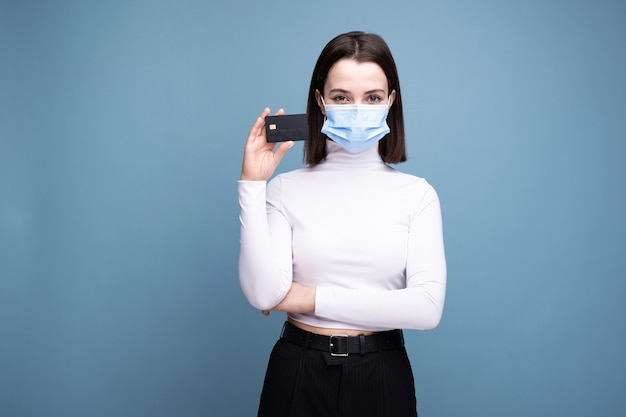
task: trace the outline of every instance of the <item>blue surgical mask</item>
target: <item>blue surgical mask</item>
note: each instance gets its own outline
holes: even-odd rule
[[[325,104],[322,97],[322,102],[325,108],[326,118],[322,127],[321,132],[326,135],[335,142],[350,152],[355,153],[360,152],[368,148],[377,142],[390,132],[386,120],[389,108],[388,104],[379,105],[365,104],[349,104],[329,105]]]

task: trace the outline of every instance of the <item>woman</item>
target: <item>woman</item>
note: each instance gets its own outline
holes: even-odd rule
[[[267,314],[272,311],[286,311],[288,319],[270,357],[259,409],[259,416],[417,416],[413,376],[400,329],[431,329],[439,325],[445,297],[446,270],[439,201],[435,191],[424,179],[402,173],[387,165],[406,161],[401,94],[395,62],[385,41],[374,33],[350,32],[332,39],[321,52],[313,72],[308,99],[309,138],[305,143],[305,168],[282,174],[267,182],[292,142],[284,142],[276,147],[265,139],[264,120],[270,109],[265,109],[251,128],[246,144],[239,187],[241,238],[239,269],[241,287],[250,303]]]

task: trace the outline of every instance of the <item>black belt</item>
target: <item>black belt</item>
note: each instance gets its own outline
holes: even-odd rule
[[[350,354],[364,354],[400,348],[404,346],[404,339],[402,330],[393,330],[376,333],[369,335],[348,336],[339,334],[330,336],[321,335],[305,331],[295,326],[288,322],[285,322],[281,336],[281,338],[298,345],[321,351],[329,352],[333,356],[347,356]]]

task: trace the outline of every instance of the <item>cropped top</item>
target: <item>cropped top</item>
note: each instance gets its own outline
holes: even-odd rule
[[[239,181],[240,231],[239,280],[244,294],[254,308],[268,310],[280,303],[293,282],[316,287],[315,312],[307,314],[289,314],[294,320],[316,327],[378,331],[398,328],[411,329],[431,329],[439,324],[443,310],[446,286],[446,268],[440,203],[435,189],[424,179],[398,171],[382,161],[376,145],[359,153],[350,153],[331,141],[327,141],[327,158],[317,165],[281,174],[269,181]]]

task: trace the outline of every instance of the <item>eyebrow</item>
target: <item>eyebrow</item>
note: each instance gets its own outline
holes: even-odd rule
[[[348,94],[351,92],[350,91],[342,89],[332,89],[328,92],[331,93],[339,93]],[[373,89],[375,90],[370,90],[365,92],[365,94],[381,93],[385,93],[385,90],[383,89]]]

